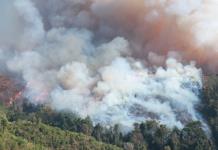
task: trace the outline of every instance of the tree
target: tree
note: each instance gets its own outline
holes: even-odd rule
[[[170,147],[174,150],[180,150],[180,145],[181,147],[180,143],[181,145],[180,140],[180,130],[178,128],[174,128],[172,132],[171,133],[170,137],[169,138],[169,143],[168,143]]]
[[[134,149],[141,150],[146,150],[147,148],[147,144],[145,140],[141,131],[140,126],[139,124],[135,123],[134,126],[134,130],[130,133],[129,138],[130,142],[134,144]]]
[[[3,118],[0,120],[1,122],[2,131],[4,132],[7,127],[8,122],[6,118]]]
[[[121,146],[123,143],[123,136],[120,130],[120,128],[118,124],[116,124],[111,130],[111,136],[112,134],[111,138],[110,142],[111,140],[111,144],[117,145]]]
[[[103,134],[104,130],[103,127],[99,124],[98,124],[94,127],[93,131],[92,136],[96,138],[96,140],[101,141],[102,141],[103,136],[104,132]]]
[[[159,124],[155,121],[148,121],[144,123],[141,123],[140,125],[140,129],[143,136],[148,145],[148,149],[157,149],[157,145],[155,143],[155,134],[159,127]]]
[[[156,131],[154,135],[154,138],[155,144],[158,150],[159,149],[164,149],[164,148],[167,143],[169,139],[170,132],[165,125],[160,125],[160,126]]]
[[[192,122],[188,124],[187,124],[185,128],[181,131],[180,139],[181,143],[181,148],[185,150],[203,150],[207,149],[208,150],[212,150],[213,148],[213,147],[210,140],[207,137],[205,133],[201,127],[201,123],[199,122]]]
[[[93,127],[92,122],[90,117],[88,117],[81,121],[81,124],[79,124],[79,132],[81,132],[87,135],[91,135],[93,130]]]

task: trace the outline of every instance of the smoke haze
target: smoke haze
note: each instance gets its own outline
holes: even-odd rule
[[[94,122],[109,125],[120,124],[131,129],[134,122],[141,122],[147,120],[154,119],[171,127],[177,126],[181,128],[188,122],[192,120],[202,120],[195,108],[200,102],[199,95],[202,88],[202,71],[210,73],[218,73],[218,55],[217,48],[218,22],[216,18],[218,4],[217,0],[175,0],[97,0],[0,0],[0,9],[4,12],[0,14],[0,53],[1,73],[15,75],[23,81],[25,86],[24,96],[28,98],[33,104],[48,104],[57,110],[69,110],[83,117],[90,116]]]

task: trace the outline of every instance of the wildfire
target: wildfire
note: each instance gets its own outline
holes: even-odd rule
[[[12,80],[9,78],[4,76],[0,76],[0,98],[3,103],[8,106],[12,105],[15,102],[21,100],[21,99],[23,95],[23,91],[21,87],[23,87],[15,82],[17,81]]]
[[[16,94],[9,98],[8,106],[9,105],[11,105],[18,100],[20,100],[21,99],[23,95],[23,91],[19,91],[21,92],[17,92]]]

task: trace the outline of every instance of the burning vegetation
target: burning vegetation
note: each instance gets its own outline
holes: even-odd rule
[[[99,0],[0,0],[0,10],[4,13],[0,13],[0,74],[6,75],[0,77],[0,98],[2,102],[9,106],[24,99],[29,105],[50,107],[52,111],[63,112],[68,111],[83,119],[90,118],[94,126],[101,125],[108,128],[118,125],[122,127],[122,133],[134,132],[137,128],[135,124],[153,120],[165,125],[171,130],[175,128],[181,130],[186,127],[189,122],[198,121],[203,125],[205,131],[209,132],[208,123],[215,125],[210,121],[205,121],[204,116],[199,112],[199,108],[203,102],[204,89],[210,91],[210,81],[205,75],[218,73],[218,46],[217,42],[218,30],[217,10],[218,0]],[[140,135],[141,139],[146,139],[146,135]]]
[[[6,76],[0,75],[0,101],[4,104],[8,106],[12,105],[15,102],[21,101],[23,99],[22,94],[23,90],[21,85],[17,83],[16,82],[16,81]]]

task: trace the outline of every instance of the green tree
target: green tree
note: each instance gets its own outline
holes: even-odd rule
[[[94,127],[92,135],[94,137],[99,141],[102,141],[103,137],[104,132],[103,134],[104,130],[103,127],[99,124],[98,124]]]
[[[181,148],[184,150],[212,150],[213,148],[210,140],[208,140],[207,135],[206,137],[205,133],[201,127],[201,123],[199,122],[193,122],[186,125],[186,126],[181,132],[181,139],[180,137],[181,144]]]

